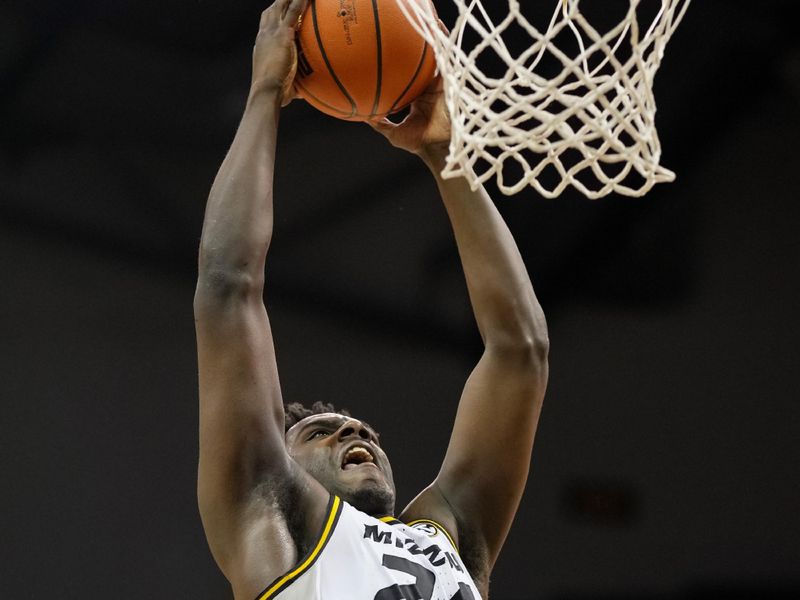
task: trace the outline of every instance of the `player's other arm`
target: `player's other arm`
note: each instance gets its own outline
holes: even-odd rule
[[[200,394],[200,453],[198,475],[198,500],[206,535],[214,557],[234,587],[263,586],[263,565],[286,570],[296,556],[270,555],[271,549],[252,540],[287,539],[286,531],[268,531],[279,524],[269,512],[275,508],[262,488],[274,489],[289,478],[293,470],[284,446],[284,417],[271,331],[262,298],[265,262],[273,227],[272,189],[278,118],[284,83],[292,74],[294,25],[306,2],[302,0],[279,0],[263,14],[253,57],[253,78],[245,112],[232,145],[213,184],[207,204],[199,254],[198,278],[194,304],[198,353]]]
[[[372,124],[396,146],[418,154],[433,172],[453,228],[475,316],[484,344],[484,353],[465,384],[445,459],[436,480],[408,508],[408,516],[438,518],[461,532],[468,526],[470,539],[479,545],[488,567],[494,563],[516,512],[527,479],[533,442],[547,381],[549,344],[545,318],[512,235],[484,189],[472,191],[464,178],[447,180],[440,177],[450,137],[450,128],[439,81],[415,102],[407,119],[398,126],[385,121]]]
[[[453,511],[459,531],[469,525],[471,534],[482,540],[490,568],[496,560],[518,507],[527,479],[534,438],[548,377],[548,336],[545,318],[512,235],[489,196],[482,187],[473,192],[463,178],[448,180],[441,179],[446,149],[436,145],[422,154],[434,174],[453,228],[475,317],[484,345],[482,357],[467,380],[459,403],[450,441],[442,467],[431,489],[433,496],[440,494]]]

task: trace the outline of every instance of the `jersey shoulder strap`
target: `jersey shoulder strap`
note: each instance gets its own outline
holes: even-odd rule
[[[424,532],[433,537],[437,532],[443,534],[450,543],[454,550],[458,551],[458,547],[455,543],[452,537],[446,528],[437,522],[431,519],[417,519],[406,523],[406,525],[413,528]]]
[[[310,569],[320,556],[331,537],[341,515],[342,509],[342,500],[337,496],[331,495],[326,511],[326,517],[321,531],[316,543],[295,568],[272,582],[262,593],[257,596],[257,600],[267,600],[277,595],[304,573]]]

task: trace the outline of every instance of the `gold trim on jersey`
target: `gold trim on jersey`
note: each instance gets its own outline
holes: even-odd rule
[[[418,519],[405,524],[411,527],[416,524],[423,523],[427,523],[432,525],[444,534],[450,542],[453,547],[458,551],[458,547],[449,533],[442,525],[437,522],[430,519]]]
[[[383,516],[385,517],[380,517],[378,520],[388,524],[394,524],[403,523],[395,517],[391,516]]]
[[[321,534],[317,543],[313,549],[296,568],[276,580],[263,592],[257,598],[257,600],[266,600],[273,597],[282,591],[296,579],[311,567],[325,547],[331,536],[341,513],[342,507],[342,501],[338,496],[332,495],[328,507],[328,514]]]

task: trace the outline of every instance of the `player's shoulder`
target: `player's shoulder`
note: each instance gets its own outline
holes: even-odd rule
[[[462,516],[455,514],[451,506],[446,500],[437,486],[433,484],[421,492],[399,515],[398,519],[406,525],[433,534],[435,530],[450,541],[478,586],[484,593],[491,569],[487,547],[475,523],[471,523]]]
[[[435,485],[431,485],[410,502],[400,514],[398,520],[410,526],[417,526],[422,529],[432,528],[445,532],[452,542],[454,547],[459,548],[459,524],[457,518],[449,504]]]
[[[434,519],[426,518],[418,518],[406,522],[402,522],[404,526],[422,534],[432,539],[445,539],[453,549],[458,550],[458,546],[453,535],[448,528]]]

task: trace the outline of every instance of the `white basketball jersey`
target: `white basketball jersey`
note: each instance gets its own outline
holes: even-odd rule
[[[257,599],[300,600],[480,600],[480,594],[461,560],[450,535],[434,521],[422,520],[405,524],[391,517],[377,519],[359,511],[336,496],[332,496],[321,536],[314,547],[296,568],[274,581]]]

